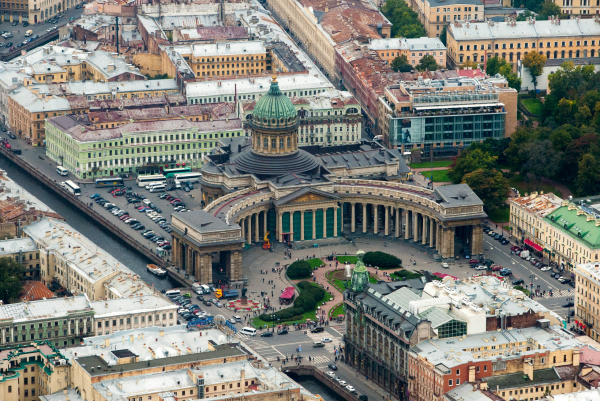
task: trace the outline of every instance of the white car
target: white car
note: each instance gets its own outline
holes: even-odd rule
[[[355,392],[355,388],[353,386],[349,385],[345,387],[347,388],[346,389],[351,392]]]
[[[440,265],[444,268],[449,268],[449,267],[448,263],[445,263],[445,262]]]
[[[487,266],[483,265],[478,265],[480,266],[475,267],[475,270],[487,270]]]
[[[325,337],[323,338],[322,338],[321,342],[323,343],[327,343],[332,342],[332,339],[330,338]]]
[[[548,271],[553,269],[549,266],[545,266],[547,267],[544,267],[540,270],[543,271]]]
[[[347,385],[347,382],[343,380],[341,380],[340,379],[339,384],[344,387]]]
[[[335,377],[335,373],[331,371],[327,372],[326,371],[326,375],[332,378]]]

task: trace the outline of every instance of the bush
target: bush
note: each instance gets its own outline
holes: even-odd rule
[[[300,295],[295,299],[293,307],[290,307],[274,313],[266,313],[259,316],[260,319],[266,322],[290,320],[299,320],[303,318],[302,314],[306,312],[310,312],[315,310],[318,302],[319,302],[326,296],[326,292],[320,285],[306,281],[302,281],[296,285],[301,289]],[[275,319],[271,318],[274,314]]]
[[[306,261],[294,261],[287,269],[287,274],[290,279],[301,279],[310,277],[312,272],[312,268],[310,264]]]
[[[388,269],[397,268],[401,266],[402,262],[400,259],[393,255],[378,251],[374,252],[367,252],[364,256],[364,263],[372,266],[376,266],[382,269]]]
[[[280,320],[288,320],[295,317],[299,315],[301,316],[304,312],[303,308],[291,307],[273,313],[260,314],[259,318],[267,322],[273,321],[272,316],[275,315],[275,321],[279,319]]]

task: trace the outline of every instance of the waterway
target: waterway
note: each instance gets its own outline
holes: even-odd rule
[[[4,157],[0,155],[0,168],[4,169],[9,177],[31,194],[47,205],[64,218],[69,225],[92,241],[99,247],[114,257],[121,263],[136,273],[147,283],[154,286],[159,290],[164,290],[179,286],[176,282],[168,277],[160,278],[148,272],[146,266],[151,262],[142,255],[133,250],[86,215],[59,196],[51,191],[22,169]]]
[[[344,398],[340,396],[333,390],[311,376],[294,376],[297,383],[305,388],[313,394],[317,394],[321,396],[325,401],[344,401]]]

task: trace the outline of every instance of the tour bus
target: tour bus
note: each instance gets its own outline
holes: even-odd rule
[[[159,174],[157,175],[139,175],[136,182],[139,187],[146,187],[150,184],[166,184],[166,178],[163,174]]]
[[[67,176],[68,174],[68,170],[62,166],[57,166],[56,170],[59,175],[63,176]]]
[[[70,180],[64,182],[65,184],[65,188],[71,193],[76,196],[80,196],[81,194],[81,190],[79,186],[72,181]]]
[[[95,182],[95,186],[98,188],[110,188],[123,187],[124,183],[123,179],[119,177],[114,177],[116,178],[106,178],[96,179]]]
[[[160,184],[162,185],[156,185],[149,188],[149,192],[154,193],[161,192],[165,192],[166,190],[166,185],[164,184]]]
[[[174,175],[175,180],[182,181],[189,181],[192,183],[196,183],[202,175],[201,173],[197,172],[192,172],[190,173],[179,173]]]
[[[191,168],[187,167],[175,167],[177,168],[168,169],[164,169],[163,171],[163,175],[167,178],[174,178],[175,173],[176,174],[185,173],[191,173]]]

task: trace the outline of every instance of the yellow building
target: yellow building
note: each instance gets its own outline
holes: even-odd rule
[[[576,287],[574,304],[576,320],[580,322],[578,328],[584,331],[588,336],[597,341],[600,339],[600,310],[599,305],[600,295],[600,263],[596,262],[594,263],[585,263],[576,265],[574,269]]]
[[[488,22],[474,23],[455,22],[449,25],[447,38],[448,58],[449,64],[453,66],[461,66],[467,61],[474,61],[481,64],[485,63],[485,58],[500,57],[513,64],[520,60],[530,51],[536,51],[544,54],[548,59],[579,58],[597,57],[600,51],[600,23],[593,19],[582,19],[577,18],[568,20],[559,20],[537,21],[533,20],[523,21]]]
[[[0,241],[0,258],[4,258],[6,257],[14,260],[22,265],[25,270],[25,276],[39,276],[40,261],[39,256],[39,251],[34,241],[29,238],[18,238],[8,240]]]
[[[444,27],[448,25],[451,21],[468,20],[484,20],[484,4],[478,0],[453,0],[449,1],[439,0],[411,0],[409,4],[413,10],[418,13],[419,18],[425,29],[428,37],[439,37]]]
[[[568,14],[583,15],[587,15],[594,14],[592,15],[600,14],[600,2],[597,0],[553,0],[554,4],[561,8],[561,13]]]
[[[438,65],[445,69],[446,63],[446,48],[440,40],[436,38],[431,38],[424,37],[420,38],[389,38],[372,40],[369,44],[369,49],[374,51],[384,60],[390,64],[397,57],[402,55],[406,56],[409,64],[414,67],[419,64],[420,60],[426,56],[432,56]]]

